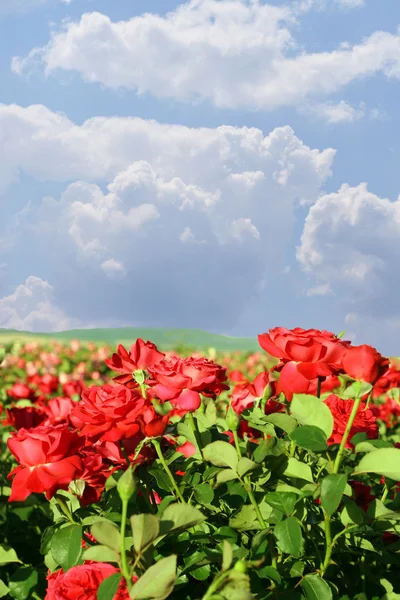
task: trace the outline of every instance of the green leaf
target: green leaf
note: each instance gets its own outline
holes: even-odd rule
[[[259,525],[255,511],[254,507],[251,504],[242,506],[240,510],[230,519],[229,524],[231,527],[237,530],[242,531],[259,529]]]
[[[281,582],[281,577],[279,573],[276,569],[271,566],[266,566],[261,568],[256,571],[258,577],[263,578],[267,578],[271,580],[276,582],[279,586]]]
[[[115,573],[102,581],[97,591],[97,600],[113,600],[115,596],[122,578],[121,573]]]
[[[322,480],[321,487],[321,503],[323,508],[328,515],[332,516],[338,508],[347,484],[347,476],[343,474],[332,474],[327,476]]]
[[[382,448],[377,450],[370,452],[363,457],[354,471],[354,474],[373,473],[393,479],[395,481],[400,481],[400,449],[394,448]]]
[[[120,545],[120,535],[118,527],[112,522],[108,520],[103,520],[97,522],[92,525],[91,529],[91,533],[99,544],[104,545],[117,551],[119,551]]]
[[[84,550],[82,556],[83,560],[89,560],[97,562],[118,562],[118,555],[116,551],[106,546],[102,545],[95,545],[97,546],[92,546]]]
[[[133,537],[133,545],[136,553],[142,553],[158,538],[160,531],[160,521],[157,516],[150,514],[141,514],[137,515],[133,515],[130,519]]]
[[[233,557],[233,550],[232,546],[229,541],[225,539],[223,543],[223,552],[222,567],[222,571],[227,571],[230,567],[232,563]]]
[[[237,472],[240,477],[242,477],[248,473],[260,467],[261,466],[257,463],[245,457],[242,457],[238,463],[237,468]]]
[[[277,540],[277,544],[281,552],[292,555],[295,558],[299,558],[302,556],[304,549],[304,542],[300,525],[295,517],[289,517],[275,525],[274,530],[274,534]]]
[[[313,483],[313,479],[312,472],[310,467],[304,463],[294,458],[288,458],[288,464],[284,472],[287,477],[299,478]]]
[[[238,478],[238,475],[236,471],[231,469],[226,469],[219,471],[216,476],[216,480],[218,484],[227,483],[225,482],[231,481]]]
[[[285,514],[286,515],[290,515],[293,511],[298,498],[297,494],[290,492],[272,492],[265,495],[265,500],[269,505]]]
[[[0,598],[4,597],[5,596],[9,593],[9,589],[5,583],[1,580],[0,581]]]
[[[310,425],[318,427],[324,431],[327,439],[329,439],[332,433],[334,424],[333,417],[329,408],[322,400],[314,396],[305,394],[295,394],[290,405],[290,412],[301,425]]]
[[[1,544],[0,547],[0,566],[7,565],[5,564],[12,563],[21,562],[18,558],[16,553],[14,549],[6,545]]]
[[[373,387],[370,383],[358,381],[355,381],[342,392],[341,397],[354,399],[369,393]]]
[[[264,417],[265,421],[266,421],[281,429],[287,433],[290,434],[296,429],[297,425],[296,419],[295,419],[289,415],[278,413],[273,413]]]
[[[51,553],[54,559],[65,571],[75,565],[79,559],[81,552],[82,526],[77,525],[69,525],[58,530],[53,536],[51,542]]]
[[[305,425],[296,428],[290,435],[290,439],[296,443],[299,447],[316,452],[324,451],[327,447],[327,438],[324,432],[321,428],[310,425]]]
[[[130,592],[130,597],[134,600],[163,600],[168,597],[173,590],[176,578],[176,568],[177,558],[175,554],[162,559],[150,567],[133,586]]]
[[[189,505],[175,503],[170,505],[165,509],[160,525],[160,534],[164,535],[173,531],[188,529],[204,521],[205,519],[204,515],[197,509]]]
[[[332,600],[332,592],[330,587],[327,582],[318,575],[314,574],[306,575],[300,584],[306,596],[307,600]]]
[[[32,567],[23,566],[18,568],[16,572],[11,576],[8,583],[10,596],[17,600],[26,600],[29,596],[31,591],[36,585],[38,581],[38,572]]]
[[[197,501],[201,504],[210,504],[214,497],[214,492],[210,484],[206,483],[202,483],[194,488],[194,494]]]
[[[357,525],[361,525],[364,521],[365,516],[364,511],[351,500],[347,500],[345,505],[340,515],[341,522],[345,526],[356,524]]]
[[[209,444],[203,449],[203,454],[204,458],[212,464],[219,467],[228,467],[234,470],[236,470],[238,462],[238,458],[237,453],[235,449],[232,445],[227,442],[220,441],[216,441]]]

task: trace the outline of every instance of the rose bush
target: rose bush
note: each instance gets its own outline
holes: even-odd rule
[[[0,369],[2,452],[0,464],[0,596],[20,600],[164,600],[395,600],[400,590],[400,371],[395,360],[390,361],[370,346],[354,346],[327,331],[275,328],[259,336],[262,351],[247,356],[239,353],[184,356],[160,351],[153,343],[139,339],[127,350],[120,344],[114,354],[108,347],[84,346],[74,340],[69,346],[29,344],[8,347]]]

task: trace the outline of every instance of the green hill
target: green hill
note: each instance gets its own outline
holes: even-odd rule
[[[135,339],[139,338],[152,341],[162,349],[168,350],[184,346],[193,349],[206,349],[212,347],[220,351],[238,350],[251,352],[259,349],[257,338],[235,337],[212,333],[199,329],[140,328],[126,327],[122,328],[102,329],[79,329],[60,332],[46,333],[32,333],[23,331],[0,329],[0,344],[16,340],[26,341],[30,339],[43,340],[43,341],[52,339],[62,341],[67,341],[78,338],[81,342],[88,342],[105,343],[111,346],[115,346],[119,343],[129,346]]]

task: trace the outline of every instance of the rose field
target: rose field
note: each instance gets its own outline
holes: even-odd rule
[[[7,341],[0,357],[0,425],[2,437],[0,473],[0,597],[18,600],[162,600],[169,597],[173,600],[400,600],[400,361],[385,357],[369,345],[356,346],[329,331],[275,328],[258,336],[259,350],[252,353],[241,351],[165,351],[142,338],[115,348],[97,343],[42,341]]]

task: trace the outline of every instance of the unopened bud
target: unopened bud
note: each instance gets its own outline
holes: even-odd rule
[[[270,398],[272,394],[272,388],[269,382],[265,388],[262,399],[261,406],[262,410],[264,411],[266,403],[267,403]]]
[[[230,406],[227,414],[226,421],[228,428],[229,431],[237,431],[239,427],[240,422],[240,418],[238,414],[233,410],[231,406]]]
[[[123,502],[129,500],[137,489],[137,482],[132,472],[132,467],[128,467],[128,468],[123,474],[118,481],[117,486],[117,490],[120,497]]]
[[[132,375],[133,375],[133,377],[138,384],[141,385],[144,383],[145,379],[145,375],[143,371],[143,370],[138,369],[140,370],[135,370]]]

